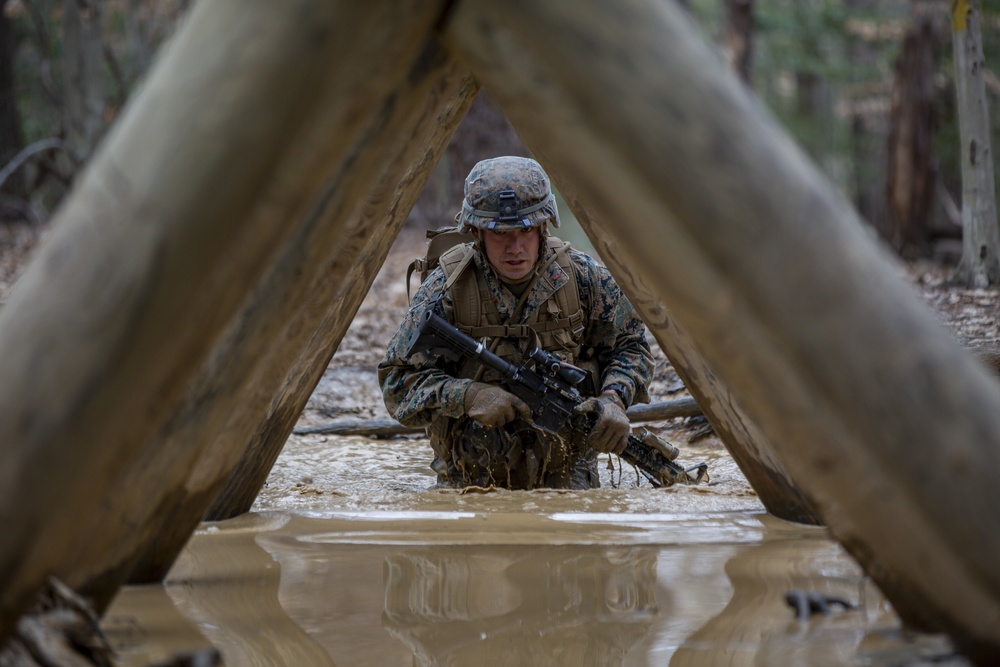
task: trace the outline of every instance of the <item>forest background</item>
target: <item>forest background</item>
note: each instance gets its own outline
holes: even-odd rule
[[[854,206],[873,231],[905,259],[928,258],[948,265],[957,262],[962,251],[962,169],[949,3],[935,0],[672,0],[685,6],[699,30]],[[33,247],[84,165],[141,82],[160,45],[171,36],[193,0],[0,0],[0,232],[0,244]],[[412,213],[410,223],[433,228],[449,223],[461,195],[462,177],[484,154],[529,154],[501,114],[484,93],[470,111]],[[988,109],[996,110],[1000,99],[1000,0],[981,2],[981,34]],[[990,146],[996,146],[1000,115],[990,111]],[[0,299],[11,272],[0,267]],[[994,179],[1000,175],[1000,159],[991,151]]]

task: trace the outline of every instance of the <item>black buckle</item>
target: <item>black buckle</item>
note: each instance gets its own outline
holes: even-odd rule
[[[518,200],[516,194],[513,190],[502,190],[498,192],[498,215],[497,220],[500,222],[509,222],[518,221]]]

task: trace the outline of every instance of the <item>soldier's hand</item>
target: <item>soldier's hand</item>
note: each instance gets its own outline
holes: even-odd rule
[[[597,414],[597,419],[588,439],[588,444],[597,451],[601,452],[619,454],[625,450],[630,432],[630,423],[618,396],[612,393],[604,393],[597,397],[589,398],[574,409],[578,412],[585,413],[593,413]]]
[[[492,428],[501,426],[519,417],[526,419],[531,419],[531,409],[525,402],[509,392],[497,386],[479,382],[472,382],[467,389],[464,398],[464,405],[466,413],[472,418],[486,426]]]

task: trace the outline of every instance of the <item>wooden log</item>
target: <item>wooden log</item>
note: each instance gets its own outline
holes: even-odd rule
[[[445,31],[447,43],[465,58],[532,151],[599,214],[610,241],[628,250],[629,269],[642,277],[698,347],[699,353],[764,434],[778,460],[815,501],[832,533],[862,564],[910,626],[946,631],[975,660],[1000,653],[1000,531],[995,507],[1000,506],[1000,386],[969,352],[962,350],[900,278],[887,254],[867,235],[855,213],[709,49],[676,5],[648,0],[630,0],[609,5],[593,0],[572,3],[492,2],[469,0],[456,8]]]
[[[435,48],[433,58],[426,54],[421,59],[423,68],[434,62],[441,70],[442,82],[429,93],[423,107],[418,106],[418,124],[406,141],[399,142],[400,152],[386,160],[388,167],[357,223],[351,242],[362,249],[358,254],[341,253],[341,261],[349,261],[351,280],[324,280],[311,291],[314,313],[296,324],[311,335],[295,348],[301,351],[272,393],[263,416],[252,423],[252,429],[245,437],[246,448],[241,460],[217,496],[206,517],[209,521],[230,518],[249,511],[273,465],[380,269],[397,234],[453,133],[477,94],[478,86],[465,67],[449,59],[438,61],[442,54]]]
[[[774,454],[771,444],[742,407],[739,400],[721,382],[718,376],[704,360],[693,338],[687,334],[640,275],[628,269],[634,264],[621,246],[615,243],[598,223],[602,216],[593,216],[570,187],[560,185],[560,190],[571,206],[594,246],[644,320],[687,388],[704,408],[705,415],[769,513],[785,520],[814,525],[823,523],[818,508],[807,492],[796,484],[783,464]]]
[[[681,398],[644,404],[634,404],[625,411],[631,423],[640,423],[667,420],[676,418],[697,416],[702,414],[702,409],[696,400],[690,396]]]
[[[359,436],[379,438],[422,433],[426,430],[421,427],[407,427],[394,420],[388,419],[378,419],[370,420],[345,418],[318,425],[295,428],[292,432],[297,435],[317,434],[347,436]],[[701,415],[702,411],[693,397],[683,398],[646,404],[637,404],[628,408],[626,413],[631,423],[649,422]]]
[[[238,491],[241,513],[249,509],[382,264],[407,215],[478,89],[465,67],[455,62],[432,42],[412,63],[412,70],[379,111],[379,122],[352,156],[351,169],[330,182],[328,198],[315,222],[293,238],[226,344],[217,353],[225,361],[206,368],[200,388],[189,400],[190,423],[166,435],[172,441],[194,440],[199,457],[181,495],[170,498],[169,523],[149,525],[148,541],[129,578],[134,583],[161,581],[201,518],[214,516],[210,508]],[[384,9],[417,37],[416,23],[400,15],[400,6]],[[210,400],[213,429],[205,429],[203,403]]]
[[[313,426],[294,428],[293,433],[297,435],[320,435],[359,436],[377,438],[386,438],[403,435],[412,435],[424,433],[425,429],[421,427],[407,427],[397,421],[389,419],[349,419],[345,418]]]
[[[8,352],[0,360],[0,480],[0,517],[7,532],[0,546],[0,640],[49,572],[106,602],[131,570],[127,552],[159,527],[190,519],[195,507],[175,501],[189,492],[184,485],[198,460],[196,446],[158,436],[185,425],[175,422],[200,371],[224,359],[210,354],[289,236],[310,225],[365,151],[367,137],[394,112],[397,90],[414,69],[442,7],[415,1],[390,8],[311,0],[299,0],[291,7],[258,0],[198,3],[58,215],[51,237],[23,276],[0,317],[0,341]],[[357,179],[371,184],[381,169],[370,163]],[[343,203],[349,207],[368,191],[352,188]],[[207,418],[200,425],[209,431],[224,425]],[[212,499],[207,497],[195,524]]]

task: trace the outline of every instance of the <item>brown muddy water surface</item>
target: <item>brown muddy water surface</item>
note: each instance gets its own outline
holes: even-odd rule
[[[857,665],[962,664],[942,637],[904,635],[888,603],[824,529],[783,522],[766,514],[724,450],[682,448],[682,458],[708,460],[713,477],[709,485],[664,489],[636,486],[635,472],[602,471],[604,488],[591,491],[471,492],[429,490],[428,445],[423,438],[378,441],[354,437],[306,436],[289,443],[252,513],[232,520],[202,524],[162,586],[125,587],[103,620],[122,665],[148,665],[181,651],[214,644],[228,665],[628,665]],[[798,621],[784,597],[793,588],[835,595],[859,606]]]
[[[201,524],[162,586],[124,587],[101,623],[123,666],[151,665],[182,652],[215,646],[228,666],[573,665],[615,666],[690,665],[967,665],[942,637],[904,633],[889,603],[823,528],[790,524],[767,515],[735,463],[715,436],[688,443],[691,426],[675,419],[654,429],[682,448],[680,462],[708,461],[712,481],[703,485],[653,489],[632,470],[602,471],[602,489],[588,491],[468,492],[433,490],[428,441],[419,437],[386,440],[312,435],[290,437],[251,513],[232,520]],[[298,423],[306,427],[337,418],[386,419],[373,369],[406,307],[405,268],[423,242],[401,236]],[[841,597],[858,607],[798,621],[784,596],[795,589]],[[649,390],[655,401],[674,397],[684,389],[652,338],[658,368]]]

